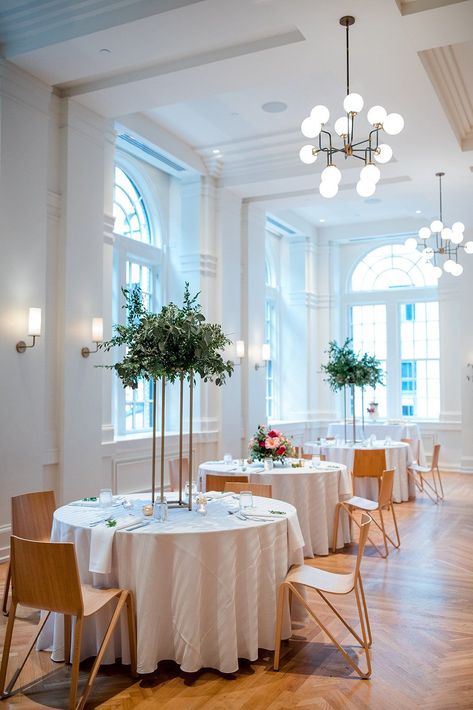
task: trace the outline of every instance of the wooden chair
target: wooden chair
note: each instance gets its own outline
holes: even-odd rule
[[[343,508],[358,527],[361,527],[354,515],[354,510],[360,510],[364,512],[368,512],[372,518],[372,520],[382,533],[385,550],[385,555],[370,538],[368,538],[383,558],[387,557],[389,552],[387,542],[389,541],[396,549],[400,547],[400,539],[395,512],[392,500],[392,494],[394,475],[394,468],[383,472],[381,479],[378,500],[374,501],[356,496],[337,504],[335,514],[332,549],[335,553],[336,548],[340,510]],[[396,544],[386,532],[383,514],[383,510],[390,510],[392,515],[396,537]],[[379,512],[380,524],[373,516],[373,512]]]
[[[408,444],[411,452],[412,458],[412,462],[416,464],[420,464],[420,440],[415,441],[414,439],[410,438],[401,438],[400,441]]]
[[[173,491],[179,491],[179,458],[174,459],[169,459],[169,477],[171,489]],[[182,458],[182,485],[183,491],[186,482],[188,482],[189,478],[189,462],[188,458]]]
[[[372,643],[372,638],[360,569],[363,553],[368,535],[371,519],[369,515],[363,514],[361,523],[359,547],[354,571],[347,574],[332,573],[309,565],[294,566],[288,573],[279,590],[275,637],[274,670],[279,670],[282,623],[285,605],[285,594],[287,589],[290,596],[294,594],[313,619],[326,633],[345,659],[361,678],[368,678],[371,674],[371,662],[369,649]],[[366,657],[367,669],[365,673],[354,660],[343,648],[326,626],[322,622],[308,602],[299,588],[313,589],[329,607],[361,646]],[[325,597],[325,593],[345,595],[354,591],[361,630],[361,638],[342,616],[330,601]]]
[[[205,487],[207,491],[211,491],[224,492],[225,487],[225,483],[229,478],[228,473],[223,474],[206,474],[206,483]],[[234,482],[243,482],[247,484],[249,481],[248,475],[236,475],[231,477]]]
[[[16,496],[11,498],[11,530],[13,535],[27,539],[41,541],[49,541],[51,532],[54,512],[56,508],[55,496],[53,491],[40,491]],[[10,585],[10,565],[7,570],[2,609],[3,613],[6,617],[8,613],[7,603]]]
[[[64,636],[65,662],[70,664],[71,636],[71,616],[76,617],[74,632],[72,667],[68,708],[80,710],[84,707],[97,673],[106,648],[124,606],[127,606],[128,625],[132,674],[136,676],[136,635],[133,599],[128,590],[114,588],[106,589],[97,589],[87,585],[81,585],[74,546],[72,542],[61,543],[30,541],[12,535],[11,542],[12,597],[11,610],[7,626],[0,670],[0,698],[9,696],[34,646],[39,635],[51,612],[64,613]],[[117,600],[110,622],[80,698],[77,702],[77,692],[83,619],[100,610],[113,599]],[[34,638],[5,691],[5,683],[16,611],[19,604],[26,607],[47,611],[40,623]]]
[[[436,504],[440,501],[444,499],[444,492],[439,468],[438,464],[441,445],[435,443],[433,450],[431,466],[421,466],[417,463],[413,463],[410,468],[407,469],[408,473],[413,479],[418,490],[426,493],[431,500]],[[432,474],[432,483],[425,477],[429,474]],[[436,477],[438,477],[438,488]]]
[[[263,497],[272,498],[272,486],[268,484],[237,482],[226,480],[224,487],[224,492],[230,492],[239,493],[242,491],[250,491],[254,495]]]

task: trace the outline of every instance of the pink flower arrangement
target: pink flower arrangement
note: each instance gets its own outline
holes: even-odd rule
[[[271,458],[274,460],[282,460],[287,457],[293,455],[293,448],[291,440],[286,437],[283,433],[273,429],[269,429],[263,425],[259,425],[256,434],[250,440],[248,446],[251,458],[258,460],[262,460],[265,458]]]

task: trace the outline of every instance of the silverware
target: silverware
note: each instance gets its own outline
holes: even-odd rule
[[[151,521],[142,521],[144,522],[137,523],[129,527],[123,529],[126,531],[131,531],[139,528],[144,527],[149,525]]]

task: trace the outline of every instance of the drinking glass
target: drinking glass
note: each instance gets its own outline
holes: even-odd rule
[[[112,506],[113,502],[112,488],[104,488],[100,489],[99,496],[99,504],[101,508],[108,508]]]
[[[157,521],[164,523],[168,520],[168,504],[166,499],[162,499],[157,503],[156,503],[154,507],[155,513],[155,517]]]
[[[385,445],[388,447],[390,447],[392,443],[392,439],[391,436],[386,436],[385,439]]]
[[[316,468],[320,460],[318,456],[314,455],[313,455],[311,460],[312,468]]]
[[[239,495],[239,506],[240,510],[244,510],[246,508],[253,508],[253,496],[251,491],[241,491]]]
[[[273,459],[269,458],[265,458],[263,463],[264,469],[265,471],[269,471],[273,469],[274,464]]]
[[[225,453],[223,459],[224,463],[227,465],[231,465],[233,460],[231,453]]]

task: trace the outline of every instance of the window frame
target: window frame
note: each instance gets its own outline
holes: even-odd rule
[[[387,418],[399,419],[403,417],[401,410],[401,360],[400,305],[404,303],[417,303],[440,302],[438,286],[403,287],[384,290],[362,291],[351,291],[351,279],[354,271],[358,265],[369,253],[382,246],[393,246],[394,242],[387,242],[383,244],[372,245],[370,249],[361,254],[349,270],[347,277],[347,287],[341,299],[341,322],[342,332],[351,337],[351,307],[356,306],[382,304],[386,305],[386,327],[387,337],[386,350],[387,354],[386,363],[387,378],[386,385]],[[440,412],[442,407],[442,387],[440,382],[440,389]],[[421,418],[408,416],[409,420],[414,422]],[[442,372],[440,353],[440,373]],[[438,417],[431,420],[438,421]],[[441,322],[439,328],[441,332]]]

